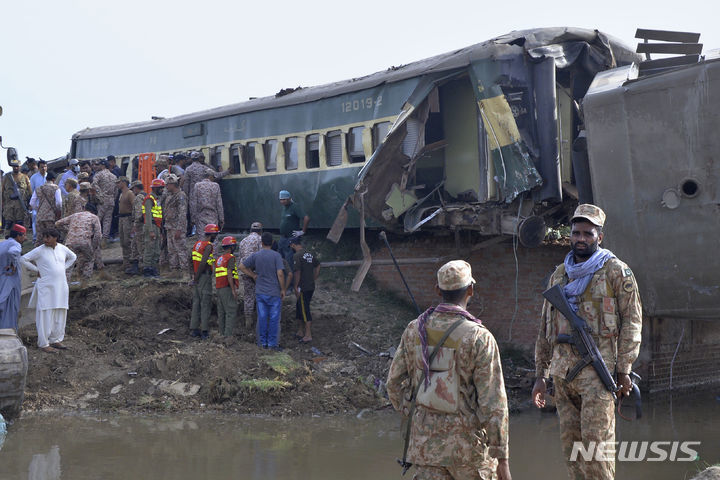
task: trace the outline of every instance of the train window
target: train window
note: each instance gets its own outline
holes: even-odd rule
[[[120,166],[122,175],[123,176],[127,176],[127,172],[129,165],[130,161],[130,157],[126,156],[121,158]]]
[[[242,151],[243,147],[239,144],[234,144],[230,146],[230,169],[231,173],[236,174],[241,174],[241,163]]]
[[[133,164],[132,172],[132,176],[131,180],[133,181],[138,180],[139,172],[139,156],[134,156],[132,160],[132,166]]]
[[[347,145],[349,158],[351,163],[359,163],[365,161],[365,156],[362,139],[365,126],[351,128],[347,136]]]
[[[224,148],[223,146],[215,146],[211,151],[210,165],[218,171],[222,171],[222,152]]]
[[[287,137],[284,143],[285,149],[285,170],[294,170],[298,168],[298,137]]]
[[[390,128],[391,124],[390,122],[381,122],[374,125],[373,130],[373,151],[376,151],[379,146],[384,139],[388,132]]]
[[[342,138],[340,130],[335,130],[327,133],[326,139],[327,147],[327,166],[337,166],[342,164]]]
[[[244,148],[243,147],[241,153],[246,173],[257,173],[258,169],[256,157],[256,148],[257,142],[248,142]]]
[[[319,134],[312,134],[307,136],[306,141],[306,168],[319,168]]]
[[[268,172],[277,171],[277,163],[278,141],[275,139],[270,139],[265,142],[264,146],[265,166],[265,170]]]

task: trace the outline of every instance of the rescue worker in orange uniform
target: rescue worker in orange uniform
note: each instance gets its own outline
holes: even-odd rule
[[[151,186],[151,193],[145,195],[142,206],[144,243],[143,262],[143,275],[146,277],[159,277],[158,264],[160,252],[161,232],[163,218],[162,207],[158,200],[162,194],[166,183],[161,179],[152,179]]]
[[[238,295],[239,279],[234,252],[237,245],[237,240],[231,236],[227,236],[222,239],[222,244],[223,254],[215,261],[215,285],[217,297],[217,310],[219,329],[220,334],[226,337],[232,336],[235,328],[237,317],[237,301]]]
[[[196,242],[191,251],[191,281],[189,285],[193,287],[193,300],[190,325],[191,337],[209,338],[209,318],[212,306],[212,268],[214,264],[213,249],[213,244],[219,232],[219,227],[215,224],[207,224],[204,230],[205,235],[203,239]]]

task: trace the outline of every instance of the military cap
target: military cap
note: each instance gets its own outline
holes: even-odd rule
[[[11,230],[20,234],[25,234],[26,232],[26,228],[22,225],[16,223],[12,226]]]
[[[166,177],[166,184],[178,184],[179,180],[176,174],[168,174]]]
[[[88,182],[81,182],[79,185],[79,190],[83,191],[84,190],[90,190],[91,188],[91,184]]]
[[[438,286],[442,291],[451,291],[460,289],[476,283],[472,276],[472,272],[470,264],[462,260],[453,260],[442,266],[437,272]]]
[[[592,204],[581,204],[576,209],[571,219],[571,223],[578,219],[583,219],[588,221],[594,225],[599,227],[603,227],[606,217],[606,216],[602,209]]]
[[[78,173],[78,180],[81,181],[84,179],[89,179],[89,173],[87,172],[82,172]]]
[[[136,180],[132,182],[131,182],[129,186],[130,189],[138,187],[142,189],[144,187],[141,181],[140,180]]]
[[[119,182],[124,182],[129,185],[130,181],[129,180],[126,176],[121,176],[117,178],[116,183]]]

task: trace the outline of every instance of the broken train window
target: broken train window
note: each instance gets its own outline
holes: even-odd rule
[[[306,137],[306,168],[310,169],[319,167],[320,160],[319,149],[319,134],[311,134]]]

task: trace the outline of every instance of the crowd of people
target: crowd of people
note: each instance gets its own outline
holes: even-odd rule
[[[302,247],[302,239],[310,220],[286,189],[278,193],[280,208],[280,239],[276,242],[259,221],[251,223],[249,234],[239,242],[232,234],[219,239],[224,223],[224,210],[219,180],[230,172],[219,172],[207,165],[201,151],[161,156],[155,164],[156,176],[148,186],[123,176],[113,156],[91,162],[71,159],[62,173],[49,172],[45,161],[28,164],[29,172],[22,173],[18,159],[9,159],[13,170],[3,177],[3,215],[8,239],[21,246],[30,223],[35,247],[49,247],[51,251],[69,251],[65,285],[73,276],[83,285],[97,272],[104,268],[102,248],[118,240],[122,251],[122,268],[125,274],[156,278],[163,274],[173,278],[182,278],[189,272],[194,305],[190,314],[190,336],[206,339],[210,336],[208,321],[215,296],[220,335],[228,337],[235,334],[241,294],[245,329],[252,330],[257,316],[257,344],[264,348],[278,349],[280,306],[285,295],[291,291],[297,298],[298,342],[312,342],[310,303],[319,269],[318,256]],[[38,346],[48,352],[60,349],[62,336],[40,335],[41,327],[47,324],[46,331],[60,322],[38,324]],[[37,270],[30,259],[19,261],[12,243],[7,243],[7,261],[19,267],[21,263],[31,270]],[[11,328],[17,328],[17,321],[3,320]]]

